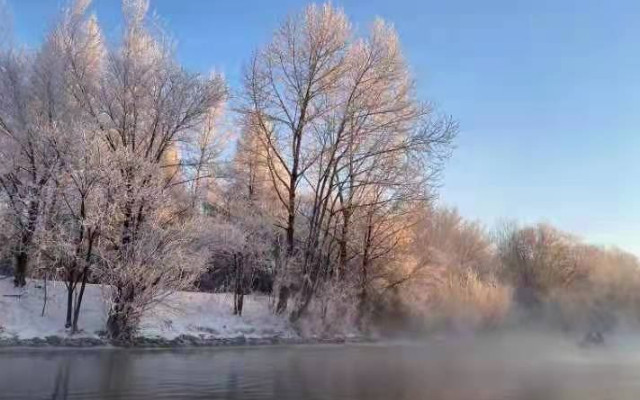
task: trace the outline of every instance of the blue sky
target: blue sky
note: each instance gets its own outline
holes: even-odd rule
[[[503,219],[517,219],[523,222],[545,221],[599,244],[615,244],[640,256],[640,49],[640,1],[634,0],[447,0],[345,1],[332,2],[344,8],[358,29],[364,30],[376,15],[395,23],[417,81],[420,95],[435,102],[441,110],[453,115],[461,123],[457,148],[447,168],[440,193],[441,202],[457,207],[464,216],[481,220],[489,226]],[[151,0],[151,8],[159,14],[179,43],[178,56],[187,67],[205,72],[213,68],[224,72],[232,88],[238,85],[241,68],[255,48],[266,42],[282,17],[305,6],[304,1]],[[63,2],[56,0],[6,0],[13,13],[16,36],[21,41],[36,46]],[[93,6],[109,37],[116,36],[120,24],[118,0],[96,0]]]

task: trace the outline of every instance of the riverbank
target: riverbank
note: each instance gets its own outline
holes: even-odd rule
[[[191,292],[180,292],[168,297],[145,313],[140,324],[137,337],[130,343],[113,343],[106,338],[104,329],[108,310],[107,295],[100,285],[87,285],[79,321],[80,331],[73,335],[64,327],[66,308],[66,290],[63,282],[47,282],[45,305],[45,286],[43,281],[30,280],[25,288],[15,289],[11,279],[3,277],[0,281],[0,347],[85,347],[118,346],[149,348],[237,346],[360,342],[367,340],[356,335],[333,337],[302,337],[285,317],[277,316],[272,313],[269,306],[271,299],[267,296],[246,296],[242,317],[232,314],[232,295]]]
[[[8,337],[0,338],[0,349],[21,347],[36,348],[96,348],[100,347],[107,348],[178,348],[201,347],[228,347],[251,346],[303,345],[338,344],[348,344],[373,342],[372,339],[360,337],[304,338],[300,337],[294,338],[270,337],[258,338],[254,337],[202,338],[189,335],[181,335],[172,339],[158,337],[136,337],[132,342],[124,343],[114,343],[105,338],[47,336],[43,338],[38,337],[26,339],[19,339],[15,337]]]

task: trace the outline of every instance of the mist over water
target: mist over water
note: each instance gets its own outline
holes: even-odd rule
[[[250,348],[167,350],[8,350],[0,353],[0,398],[7,399],[274,399],[404,399],[408,400],[507,399],[637,399],[640,395],[640,341],[631,336],[612,336],[603,347],[581,348],[573,338],[553,334],[514,334],[510,333],[465,338],[339,346],[293,346]]]

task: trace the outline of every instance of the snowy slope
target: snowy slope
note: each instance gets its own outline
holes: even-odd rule
[[[144,315],[139,332],[139,336],[171,339],[183,335],[190,335],[202,338],[231,338],[241,336],[249,338],[270,338],[275,337],[292,338],[297,336],[285,319],[273,315],[268,308],[268,298],[264,296],[245,296],[244,312],[242,317],[232,315],[232,297],[228,294],[217,294],[181,292],[173,295],[160,304],[151,309]],[[66,293],[63,282],[48,282],[47,304],[44,316],[41,316],[44,293],[42,281],[29,280],[26,289],[15,289],[11,278],[0,277],[0,338],[13,337],[18,339],[41,338],[52,336],[66,337],[69,333],[63,328],[66,309]],[[86,337],[97,337],[97,332],[104,330],[107,308],[103,291],[99,285],[87,285],[79,322],[81,333],[73,336]]]

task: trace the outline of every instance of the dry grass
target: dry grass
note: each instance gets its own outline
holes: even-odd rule
[[[506,318],[511,306],[512,290],[493,279],[480,279],[476,272],[469,270],[461,273],[456,272],[448,273],[444,282],[436,286],[435,293],[435,314],[439,316],[440,321],[452,329],[482,329],[495,327],[501,324]]]
[[[421,329],[429,331],[439,330],[456,331],[464,331],[490,329],[498,327],[505,322],[511,309],[512,300],[512,292],[511,288],[490,277],[481,278],[479,274],[472,270],[460,271],[442,269],[437,279],[433,275],[429,282],[417,283],[405,293],[405,303],[414,320],[419,320]]]

